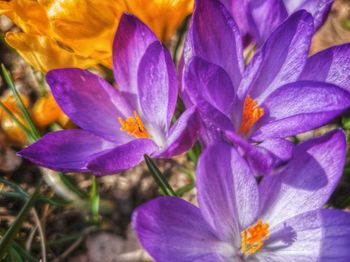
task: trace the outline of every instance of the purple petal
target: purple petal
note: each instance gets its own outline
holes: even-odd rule
[[[57,102],[62,109],[69,117],[72,121],[82,128],[104,138],[117,143],[122,143],[131,139],[127,134],[120,131],[120,124],[117,117],[126,117],[134,114],[130,106],[117,91],[104,80],[98,76],[87,71],[75,68],[70,69],[58,69],[48,72],[46,78],[48,83]]]
[[[346,110],[350,105],[350,93],[343,89],[328,83],[307,81],[301,81],[289,84],[282,87],[277,90],[268,97],[263,105],[266,108],[265,113],[265,118],[261,119],[260,126],[252,136],[255,141],[262,141],[267,138],[283,138],[305,132],[321,126],[325,124]]]
[[[345,261],[349,261],[350,257],[349,247],[350,243],[350,214],[343,211],[327,209],[316,210],[305,213],[284,221],[272,229],[270,237],[264,248],[256,254],[259,261]]]
[[[116,145],[84,130],[77,130],[73,129],[69,130],[59,131],[46,134],[43,138],[17,153],[20,156],[40,166],[63,172],[88,172],[87,163],[88,158],[95,156],[108,151],[116,146]]]
[[[337,46],[329,48],[314,55],[309,58],[305,67],[300,77],[300,80],[305,80],[322,81],[331,83],[339,86],[350,91],[350,73],[349,75],[350,67],[350,44],[345,44],[343,45]]]
[[[136,209],[132,219],[135,230],[142,245],[151,255],[157,261],[176,261],[180,262],[191,261],[203,261],[198,258],[214,253],[216,248],[220,245],[219,241],[211,231],[210,227],[203,218],[198,208],[181,199],[173,197],[161,197],[147,203]]]
[[[299,10],[303,9],[309,12],[314,18],[315,24],[315,28],[319,28],[322,25],[326,18],[333,2],[333,0],[283,0],[284,3],[287,9],[289,14],[291,14]]]
[[[235,92],[230,78],[226,72],[220,67],[216,65],[210,63],[206,61],[199,57],[194,57],[191,61],[185,73],[185,78],[188,83],[186,86],[186,91],[192,100],[195,105],[199,99],[203,99],[208,102],[230,118],[233,110],[233,106],[235,99]]]
[[[270,152],[263,147],[261,147],[258,145],[251,144],[248,140],[240,136],[235,133],[230,131],[226,131],[225,136],[233,145],[247,162],[250,166],[255,172],[255,176],[269,174],[273,168],[278,162],[279,159]]]
[[[265,140],[257,146],[264,148],[277,157],[282,161],[286,161],[290,159],[292,156],[294,145],[291,141],[284,139],[269,139]]]
[[[201,122],[201,126],[200,131],[201,129],[200,140],[204,145],[208,145],[213,144],[219,141],[224,141],[222,136],[223,132],[229,130],[233,131],[234,129],[231,121],[228,117],[223,114],[209,103],[205,101],[200,101],[196,106],[200,116]]]
[[[209,144],[214,143],[219,140],[222,141],[221,136],[221,132],[224,130],[235,130],[229,117],[229,111],[232,110],[232,102],[229,100],[234,99],[233,87],[224,71],[217,66],[211,64],[195,56],[186,71],[184,77],[184,81],[186,86],[185,93],[192,104],[196,106],[200,115],[202,127],[201,130],[201,139],[204,144]],[[215,101],[214,96],[218,97],[219,102]],[[228,99],[224,98],[223,94],[227,94]]]
[[[200,122],[199,115],[195,107],[190,107],[192,108],[187,109],[174,124],[171,128],[168,135],[167,140],[167,145],[165,149],[157,154],[159,157],[166,158],[181,154],[190,149],[198,138],[200,131]]]
[[[261,46],[272,32],[288,17],[287,11],[282,1],[280,0],[266,0],[264,1],[250,1],[248,7],[249,5],[248,21],[249,25],[250,33],[256,42],[258,46]]]
[[[143,23],[136,17],[130,14],[123,14],[119,22],[119,25],[115,37],[113,45],[113,57],[114,75],[120,91],[127,93],[130,102],[134,108],[138,108],[136,97],[138,86],[137,87],[138,76],[137,78],[139,65],[142,58],[150,44],[158,40],[153,32]]]
[[[199,56],[206,60],[223,68],[231,78],[233,86],[237,89],[239,84],[244,67],[242,45],[239,31],[234,21],[226,8],[222,4],[217,1],[209,0],[200,0],[196,2],[191,24],[185,45],[184,56],[186,67],[193,56]]]
[[[119,146],[110,151],[105,154],[102,154],[97,157],[90,158],[88,165],[88,169],[94,172],[94,174],[99,176],[119,173],[131,168],[137,165],[142,162],[145,154],[151,154],[159,149],[152,140],[148,139],[136,139],[124,144]]]
[[[261,207],[265,218],[271,225],[275,225],[289,218],[308,211],[320,208],[324,205],[334,190],[342,174],[345,160],[346,143],[344,133],[339,130],[335,130],[321,137],[316,138],[300,144],[296,146],[293,156],[286,168],[278,175],[264,177],[259,186],[261,201]]]
[[[291,82],[296,81],[302,71],[307,59],[311,38],[313,34],[313,19],[306,11],[300,11],[291,16],[272,33],[262,48],[256,54],[250,63],[243,77],[244,81],[239,88],[238,97],[243,98],[248,94],[254,99],[261,102],[270,94],[282,85]]]
[[[258,189],[256,181],[245,161],[240,157],[234,148],[226,144],[217,144],[207,148],[202,154],[199,160],[197,172],[197,179],[196,183],[197,187],[199,205],[203,216],[216,231],[221,240],[230,241],[234,244],[239,245],[238,241],[240,235],[241,229],[251,225],[256,219],[258,214],[259,208],[258,204],[259,200]]]
[[[235,21],[240,31],[243,38],[247,36],[250,32],[251,30],[249,22],[250,15],[249,14],[249,4],[247,0],[236,1],[230,0],[220,0],[221,3],[225,5],[226,9],[229,10]],[[245,39],[242,41],[246,42]]]
[[[152,126],[156,126],[158,129],[166,131],[169,127],[176,106],[177,94],[177,84],[175,66],[167,49],[159,42],[155,42],[149,46],[140,62],[138,72],[138,96],[142,111],[145,117]]]

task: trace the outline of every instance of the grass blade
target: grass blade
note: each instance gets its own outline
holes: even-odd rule
[[[34,142],[35,140],[32,136],[32,132],[24,125],[22,123],[0,100],[0,107],[4,110],[6,114],[8,114],[11,118],[19,127],[24,132],[27,137],[29,141]]]
[[[6,232],[2,239],[1,238],[0,247],[0,260],[5,256],[12,243],[13,240],[20,229],[24,221],[27,217],[29,214],[31,209],[39,196],[40,188],[42,183],[40,182],[37,186],[34,192],[22,208],[15,221],[14,222]]]
[[[161,189],[164,194],[164,195],[171,196],[176,196],[176,194],[175,192],[165,178],[151,158],[147,155],[144,155],[144,158],[147,165],[154,179]]]
[[[40,134],[34,123],[31,118],[27,110],[24,105],[23,101],[22,101],[18,92],[10,75],[10,74],[4,65],[5,64],[1,64],[2,73],[3,73],[5,80],[7,84],[11,90],[16,100],[17,105],[21,111],[25,120],[30,128],[31,134],[32,132],[32,137],[36,140],[40,139]]]

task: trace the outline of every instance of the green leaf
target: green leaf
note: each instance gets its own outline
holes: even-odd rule
[[[22,248],[19,244],[14,241],[12,246],[17,252],[19,254],[29,262],[40,262],[37,259],[32,256],[29,252]]]
[[[151,158],[147,155],[144,155],[144,158],[147,165],[155,181],[158,185],[162,191],[164,195],[171,196],[176,196],[176,194],[175,192],[165,178]]]
[[[195,184],[193,183],[186,185],[180,188],[176,191],[176,195],[181,196],[186,193],[190,191],[194,188]]]
[[[10,259],[10,261],[15,262],[22,262],[23,260],[22,258],[18,253],[12,246],[9,251],[9,256],[8,256]]]
[[[12,189],[21,194],[27,197],[29,196],[27,192],[26,191],[22,189],[23,188],[14,182],[1,178],[0,179],[0,183],[4,184],[11,187]]]

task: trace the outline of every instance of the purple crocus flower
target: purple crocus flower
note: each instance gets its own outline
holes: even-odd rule
[[[178,89],[174,64],[168,51],[150,30],[134,16],[125,14],[121,18],[114,42],[113,52],[114,72],[118,88],[114,88],[103,79],[87,71],[74,68],[52,70],[47,75],[47,81],[56,100],[62,109],[81,129],[59,131],[47,134],[42,139],[19,152],[19,155],[39,165],[55,170],[67,172],[92,172],[97,175],[113,174],[130,168],[141,162],[145,153],[160,158],[167,158],[184,152],[192,146],[198,136],[199,122],[195,108],[188,108],[172,126],[171,122],[176,104]]]
[[[339,210],[322,208],[334,190],[341,176],[345,160],[345,137],[342,131],[336,130],[321,137],[296,145],[293,158],[282,172],[273,176],[265,176],[258,185],[248,166],[235,149],[225,144],[218,144],[208,147],[201,156],[197,171],[197,188],[199,208],[181,199],[174,197],[161,197],[144,204],[136,210],[133,216],[133,223],[138,236],[143,246],[156,261],[174,261],[178,262],[193,261],[264,261],[269,262],[292,261],[350,261],[349,247],[350,243],[350,214]]]
[[[308,53],[314,30],[313,17],[304,10],[296,12],[277,28],[257,52],[246,67],[244,61],[240,34],[234,21],[227,10],[219,1],[213,0],[197,0],[184,51],[183,98],[187,106],[197,105],[203,124],[201,140],[205,146],[218,140],[221,134],[238,148],[257,173],[265,173],[272,168],[289,159],[293,144],[285,139],[286,138],[320,127],[345,111],[350,105],[350,93],[345,88],[350,89],[350,82],[344,70],[350,67],[350,60],[346,58],[340,59],[341,55],[350,53],[349,45],[333,59],[328,60],[334,52],[329,52],[325,55],[316,55],[308,60]],[[322,64],[322,72],[316,69]]]
[[[290,15],[299,10],[306,10],[315,18],[315,29],[318,29],[322,25],[325,20],[333,2],[333,0],[263,0],[265,1],[257,0],[221,0],[221,1],[231,13],[235,20],[244,38],[246,44],[252,41],[257,45],[261,46],[270,34],[272,32]]]

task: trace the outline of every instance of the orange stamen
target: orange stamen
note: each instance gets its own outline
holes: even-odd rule
[[[264,224],[260,218],[257,223],[254,225],[241,232],[241,238],[242,236],[241,245],[241,252],[247,254],[247,255],[256,253],[256,252],[262,248],[264,244],[263,241],[267,239],[269,234],[269,226],[268,224]]]
[[[241,125],[239,131],[240,133],[244,134],[248,134],[251,129],[254,125],[264,114],[264,110],[262,107],[258,107],[256,101],[255,101],[248,95],[244,103],[243,111],[243,115]]]
[[[137,112],[135,110],[134,113],[134,117],[129,117],[125,120],[120,117],[118,119],[121,125],[120,131],[126,131],[127,133],[136,137],[137,138],[149,138],[150,136],[143,124]]]

